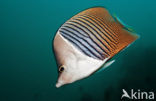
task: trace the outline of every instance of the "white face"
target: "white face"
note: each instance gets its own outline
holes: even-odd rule
[[[82,79],[90,75],[98,69],[104,62],[99,60],[96,60],[87,56],[83,54],[73,46],[58,33],[55,38],[54,41],[54,49],[57,60],[57,62],[59,66],[59,76],[58,81],[56,85],[56,87],[59,87],[65,84],[71,83],[78,80]]]

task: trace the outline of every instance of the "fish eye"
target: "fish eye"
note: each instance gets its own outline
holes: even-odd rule
[[[60,66],[62,67],[59,67],[59,72],[63,72],[64,70],[64,66]]]

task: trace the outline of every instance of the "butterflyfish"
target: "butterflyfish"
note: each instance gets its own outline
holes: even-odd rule
[[[74,16],[65,22],[58,30],[54,38],[53,43],[53,47],[58,67],[58,79],[55,87],[59,87],[66,84],[72,83],[78,80],[85,78],[98,71],[104,66],[104,68],[108,66],[114,62],[114,60],[109,63],[108,62],[112,57],[128,46],[138,38],[138,35],[133,32],[127,28],[115,17],[111,16],[111,15],[106,8],[100,7],[93,7],[95,8],[90,8],[79,13]]]

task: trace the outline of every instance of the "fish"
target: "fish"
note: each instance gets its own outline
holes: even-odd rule
[[[102,7],[92,7],[94,8],[89,8],[79,13],[72,17],[63,24],[58,30],[54,38],[53,43],[53,48],[56,59],[56,61],[58,68],[58,79],[56,85],[57,89],[58,88],[66,84],[69,84],[82,79],[88,77],[98,71],[109,66],[114,62],[114,60],[110,62],[109,60],[115,55],[135,41],[139,36],[134,32],[133,32],[124,26],[124,24],[120,22],[117,17],[112,16],[106,8]]]

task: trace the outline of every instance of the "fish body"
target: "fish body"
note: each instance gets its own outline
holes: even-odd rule
[[[53,45],[56,58],[58,66],[59,75],[56,87],[59,87],[65,84],[71,83],[89,76],[98,70],[110,59],[116,54],[126,47],[138,38],[138,36],[129,31],[128,29],[117,20],[113,18],[105,8],[99,7],[94,7],[96,8],[91,8],[83,11],[74,16],[64,23],[58,30],[54,39]]]

